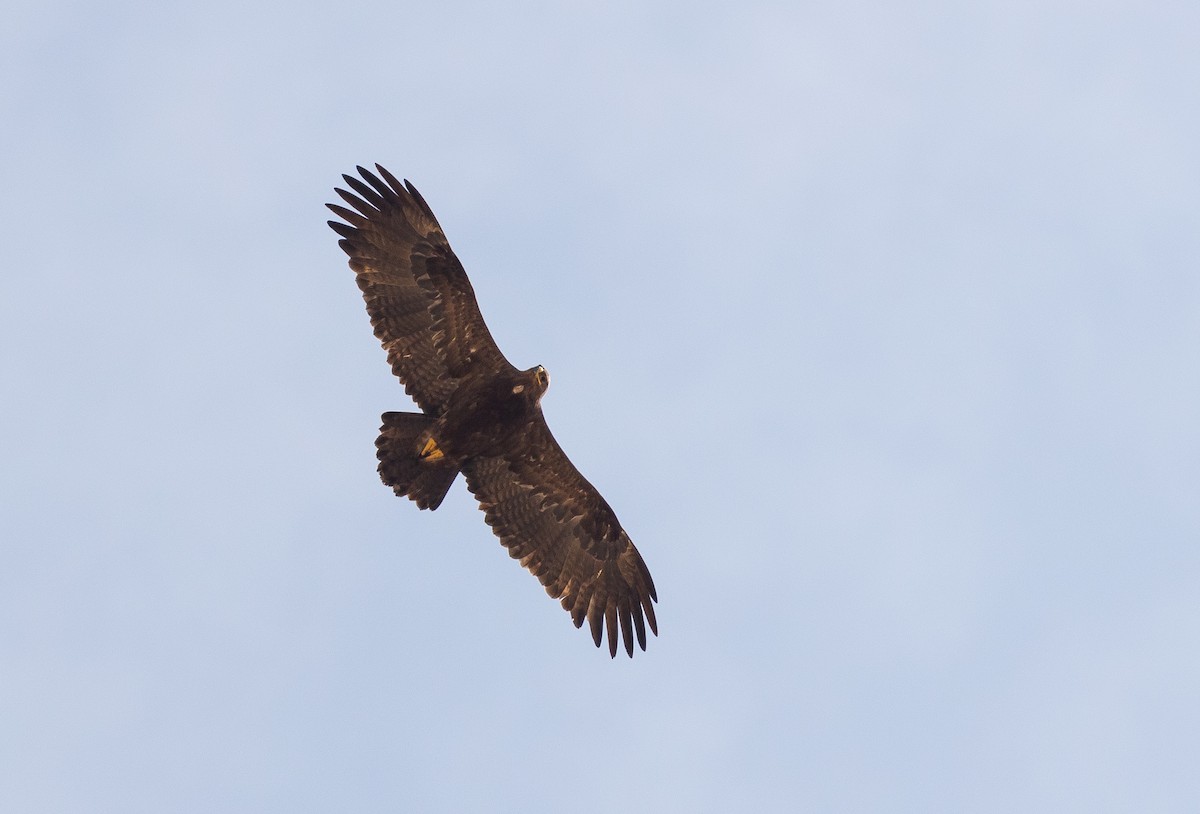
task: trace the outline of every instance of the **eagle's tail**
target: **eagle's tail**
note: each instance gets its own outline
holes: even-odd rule
[[[429,439],[421,437],[433,423],[432,417],[418,413],[387,412],[383,414],[381,432],[376,442],[379,463],[378,470],[384,483],[392,487],[397,495],[410,497],[422,509],[436,509],[441,503],[458,473],[458,467],[442,458],[421,457],[420,443]]]

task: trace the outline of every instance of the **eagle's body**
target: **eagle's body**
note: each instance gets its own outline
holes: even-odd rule
[[[437,419],[432,437],[445,455],[459,466],[467,460],[486,455],[510,456],[518,453],[525,429],[540,411],[539,402],[549,380],[538,381],[539,374],[545,376],[541,367],[517,373],[501,372],[490,377],[464,381],[448,401],[444,411]]]
[[[657,634],[653,603],[658,599],[647,567],[607,503],[571,463],[548,430],[539,405],[550,379],[541,366],[522,371],[510,364],[496,346],[480,314],[470,283],[427,204],[415,189],[376,165],[379,175],[357,168],[365,182],[348,175],[342,177],[357,194],[335,190],[354,210],[330,203],[329,207],[347,223],[330,222],[350,260],[374,327],[394,372],[423,411],[419,413],[386,412],[377,445],[381,478],[399,495],[409,496],[420,508],[437,509],[460,471],[485,513],[485,518],[513,557],[537,576],[550,595],[561,600],[577,627],[586,619],[598,647],[607,626],[610,655],[616,654],[618,631],[628,654],[632,657],[634,636],[644,651],[646,627]]]

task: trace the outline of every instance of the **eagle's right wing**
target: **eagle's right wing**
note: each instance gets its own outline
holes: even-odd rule
[[[329,221],[329,225],[342,237],[338,244],[348,254],[376,333],[384,348],[393,371],[420,407],[427,413],[438,413],[463,376],[476,364],[491,372],[513,369],[495,343],[484,322],[463,266],[455,255],[427,203],[409,182],[401,182],[377,163],[378,176],[362,167],[357,168],[365,182],[347,174],[342,177],[357,195],[339,188],[335,190],[353,209],[334,204],[326,205],[347,223]]]

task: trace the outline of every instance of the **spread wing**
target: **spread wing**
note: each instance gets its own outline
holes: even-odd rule
[[[652,579],[642,558],[605,500],[572,464],[553,437],[539,410],[528,430],[527,445],[520,453],[505,457],[487,457],[468,460],[462,468],[469,487],[485,513],[486,519],[511,555],[538,578],[552,598],[560,599],[578,628],[587,620],[596,646],[600,646],[606,626],[610,655],[616,656],[618,628],[626,651],[632,657],[634,634],[642,650],[646,648],[646,625],[657,636],[653,603],[658,600]]]
[[[344,174],[345,183],[358,195],[339,188],[335,191],[352,209],[334,204],[326,205],[346,223],[328,221],[341,238],[339,245],[348,254],[375,331],[387,353],[392,370],[425,413],[439,413],[461,378],[477,364],[492,372],[513,369],[498,348],[484,322],[466,274],[427,203],[409,182],[401,182],[377,163],[378,176],[360,166],[358,170],[363,180]]]

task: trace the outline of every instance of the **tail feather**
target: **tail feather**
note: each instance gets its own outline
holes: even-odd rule
[[[397,495],[410,497],[421,509],[436,509],[441,503],[458,473],[456,465],[443,460],[429,461],[418,458],[420,437],[433,423],[433,419],[427,415],[415,413],[388,412],[383,414],[381,432],[376,442],[379,463],[378,470],[384,483],[392,487]]]

